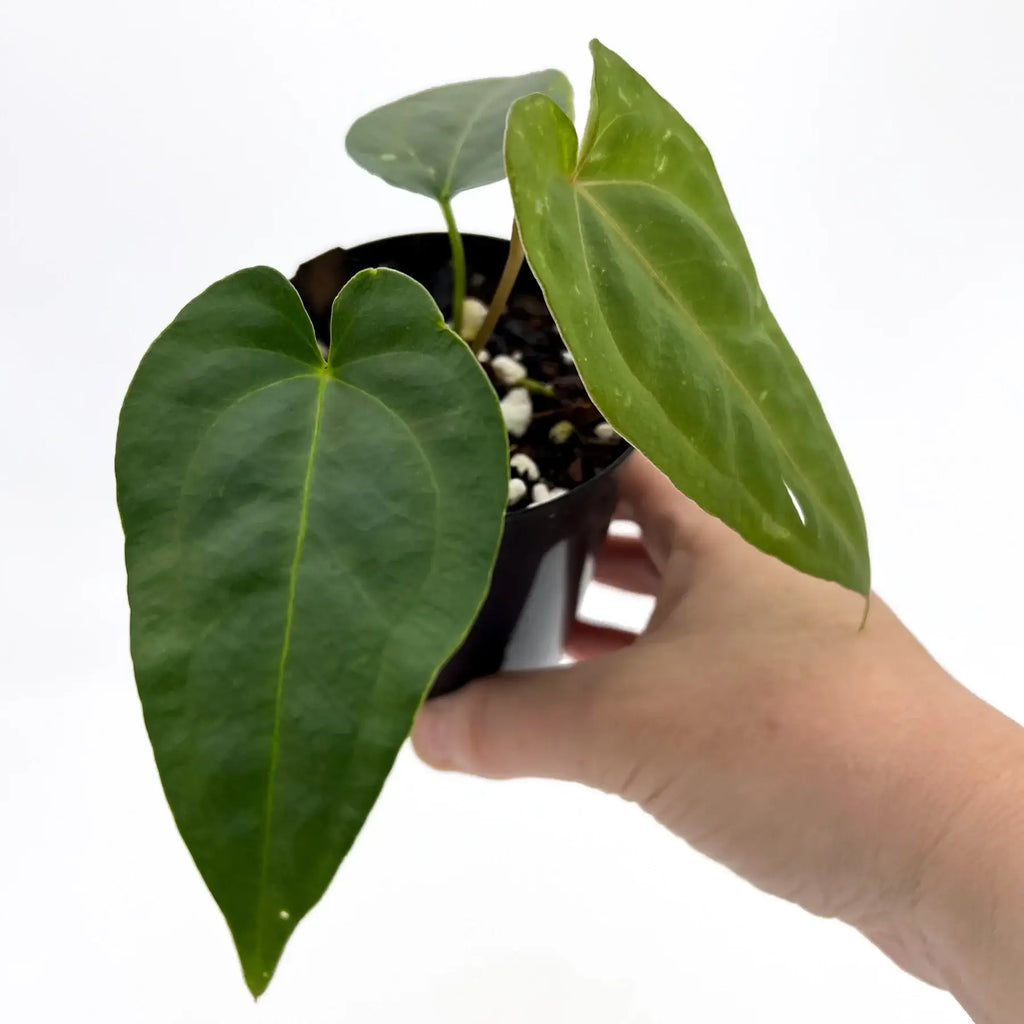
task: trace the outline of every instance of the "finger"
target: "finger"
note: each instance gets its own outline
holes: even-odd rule
[[[620,513],[639,524],[644,543],[656,568],[662,571],[672,550],[680,546],[695,554],[703,548],[706,539],[724,528],[719,521],[705,512],[694,502],[679,491],[666,476],[637,451],[629,457],[618,471],[619,505]]]
[[[585,661],[613,653],[632,645],[638,637],[635,633],[615,628],[588,623],[577,620],[572,627],[566,641],[566,649],[568,654],[578,661]]]
[[[635,593],[653,595],[660,589],[661,577],[644,544],[638,538],[609,535],[598,554],[595,565],[594,577],[597,581]]]
[[[413,746],[420,758],[434,767],[495,778],[542,777],[590,782],[594,772],[593,750],[600,745],[598,716],[594,712],[596,696],[600,690],[600,669],[617,656],[565,667],[503,675],[474,682],[453,693],[424,703],[412,731]]]
[[[633,509],[631,503],[627,502],[620,496],[613,516],[613,522],[627,522],[632,526],[636,526]]]

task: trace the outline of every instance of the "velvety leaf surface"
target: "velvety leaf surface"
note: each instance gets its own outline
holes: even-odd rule
[[[167,797],[184,840],[230,926],[251,991],[264,991],[293,927],[319,899],[366,818],[435,672],[462,639],[485,594],[501,531],[507,493],[506,436],[496,397],[469,348],[446,329],[430,296],[414,281],[388,269],[358,273],[334,301],[329,364],[322,358],[296,291],[277,271],[256,267],[223,279],[186,306],[146,353],[123,403],[117,446],[118,499],[126,537],[133,659],[148,730]]]
[[[584,138],[579,147],[571,120],[545,96],[519,99],[509,114],[506,148],[507,169],[525,252],[590,393],[610,422],[699,504],[763,550],[804,571],[867,594],[871,581],[865,526],[856,491],[816,395],[766,303],[748,253],[707,150],[685,120],[624,61],[595,40],[592,104]]]
[[[547,70],[520,76],[469,81],[427,90],[391,103],[358,118],[347,135],[346,146],[351,157],[363,167],[393,185],[443,201],[462,191],[501,180],[504,176],[503,141],[507,112],[514,101],[531,93],[545,93],[566,112],[572,114],[572,88],[562,72]]]

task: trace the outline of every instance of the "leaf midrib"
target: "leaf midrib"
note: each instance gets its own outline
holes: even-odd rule
[[[256,961],[261,971],[263,963],[266,913],[267,881],[277,767],[280,753],[280,732],[284,685],[294,613],[297,583],[306,534],[314,463],[318,444],[327,388],[331,382],[357,392],[376,404],[402,426],[421,458],[430,480],[435,502],[435,518],[440,514],[440,486],[429,458],[414,430],[402,417],[373,394],[337,374],[348,363],[338,367],[325,367],[319,384],[313,430],[302,493],[299,526],[289,580],[289,593],[284,636],[275,693],[274,719],[265,803],[257,908]],[[366,696],[369,702],[384,672],[385,655],[398,629],[392,627],[384,641],[378,673]],[[432,549],[431,564],[420,585],[421,591],[433,574],[439,547],[436,536]],[[354,362],[391,355],[391,353],[380,353]]]
[[[493,98],[493,94],[488,94],[485,89],[484,96],[468,118],[465,128],[456,142],[449,164],[445,179],[441,187],[441,200],[452,198],[451,188],[457,162],[473,127],[479,120],[484,109]]]
[[[589,261],[584,259],[584,268],[588,284],[595,301],[595,306],[604,326],[605,331],[619,355],[623,364],[635,383],[649,396],[653,407],[661,409],[661,404],[646,382],[638,377],[619,346],[597,300],[597,291]],[[691,451],[719,476],[723,475],[713,464],[705,453],[699,449],[693,439],[680,432],[680,436],[687,444]],[[578,203],[574,198],[577,214],[577,224],[581,250],[585,255],[586,249],[582,227],[582,220],[579,214]]]
[[[728,265],[742,277],[745,286],[751,291],[748,276],[754,268],[742,266],[732,249],[710,223],[677,195],[653,183],[637,179],[621,178],[617,179],[605,178],[596,179],[578,178],[575,181],[576,186],[588,190],[598,187],[618,186],[642,188],[675,201],[689,216],[691,220],[697,223],[707,236],[728,259]]]
[[[804,473],[784,442],[777,437],[764,411],[754,399],[746,385],[722,356],[690,309],[681,301],[668,284],[621,228],[612,214],[592,196],[586,186],[576,181],[574,191],[583,195],[595,210],[647,271],[672,304],[686,317],[712,354],[743,395],[749,408],[754,409],[775,445],[788,462],[790,468],[824,509],[828,511],[833,524],[838,525],[841,521],[836,515],[834,506]],[[844,529],[838,529],[837,533],[846,547],[856,552]],[[598,302],[598,311],[605,323],[609,336],[614,340],[615,334],[611,331]],[[769,514],[752,493],[747,490],[757,505]],[[784,524],[778,523],[780,527],[793,534]],[[580,220],[580,236],[583,243],[582,223]],[[579,210],[577,205],[577,217],[579,221]]]
[[[285,676],[293,626],[298,576],[308,525],[309,505],[314,465],[320,434],[326,391],[330,376],[325,366],[318,388],[313,428],[303,487],[295,549],[289,577],[289,589],[284,632],[275,693],[274,718],[265,802],[256,924],[257,934],[257,964],[262,971],[265,912],[266,908],[267,875],[276,778],[280,747],[281,712]]]

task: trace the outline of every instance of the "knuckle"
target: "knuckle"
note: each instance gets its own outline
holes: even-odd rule
[[[491,741],[489,724],[491,716],[490,710],[493,700],[493,685],[488,681],[482,681],[473,685],[471,692],[466,694],[461,725],[461,758],[467,769],[477,773],[488,774],[491,766]]]

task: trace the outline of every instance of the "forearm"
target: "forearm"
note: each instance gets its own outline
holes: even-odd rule
[[[1020,1024],[1024,1019],[1024,729],[985,706],[983,714],[988,730],[979,748],[978,773],[928,861],[921,882],[921,897],[915,912],[915,926],[929,958],[940,973],[946,986],[978,1024]],[[965,743],[974,738],[965,732]]]

